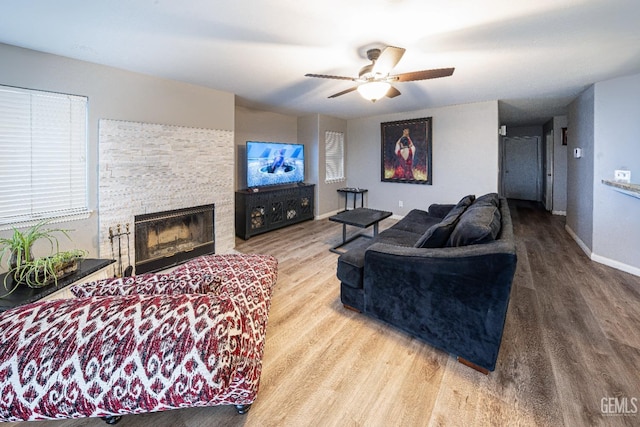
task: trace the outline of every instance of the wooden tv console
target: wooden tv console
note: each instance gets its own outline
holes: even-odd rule
[[[270,188],[262,188],[256,191],[251,189],[236,191],[235,196],[235,227],[236,235],[246,241],[252,236],[314,218],[314,184],[300,184],[293,186]]]

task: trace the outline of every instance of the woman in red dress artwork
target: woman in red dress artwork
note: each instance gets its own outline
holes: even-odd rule
[[[413,159],[415,155],[415,147],[409,135],[409,129],[405,127],[401,136],[396,143],[394,152],[395,152],[397,160],[397,165],[393,178],[400,179],[414,179],[412,169],[413,163]]]

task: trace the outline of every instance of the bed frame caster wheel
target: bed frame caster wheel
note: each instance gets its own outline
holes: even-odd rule
[[[109,415],[111,416],[105,416],[100,418],[103,420],[109,425],[114,425],[118,423],[121,420],[122,416],[113,416]]]
[[[235,408],[238,414],[242,415],[247,413],[250,409],[251,408],[251,404],[246,404],[244,405],[235,405]]]

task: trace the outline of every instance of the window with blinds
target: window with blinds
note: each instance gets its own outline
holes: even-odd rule
[[[325,131],[325,167],[326,171],[325,178],[325,183],[333,183],[343,181],[345,180],[344,167],[344,133],[332,131]]]
[[[48,219],[72,217],[88,214],[87,175],[87,97],[0,86],[0,226]]]

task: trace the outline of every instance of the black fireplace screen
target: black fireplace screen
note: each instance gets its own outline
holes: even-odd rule
[[[135,248],[136,274],[160,270],[201,255],[215,252],[214,205],[205,205],[195,207],[135,216]]]

